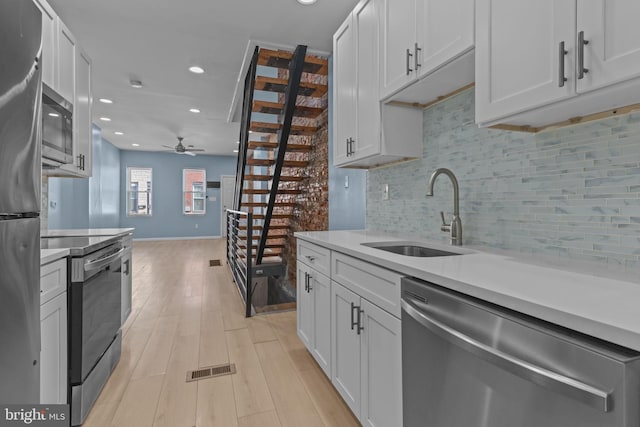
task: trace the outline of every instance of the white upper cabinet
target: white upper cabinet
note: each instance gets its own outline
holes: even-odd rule
[[[42,0],[35,0],[34,2],[38,7],[42,14],[42,56],[41,61],[42,81],[50,87],[54,89],[57,85],[57,67],[56,56],[54,53],[57,49],[57,23],[56,25],[57,16],[49,4]]]
[[[381,18],[381,70],[380,91],[381,99],[414,103],[427,103],[452,92],[473,82],[474,78],[473,59],[474,37],[474,0],[381,0],[383,4]],[[442,73],[436,73],[444,68],[448,68]]]
[[[58,28],[58,68],[59,70],[57,92],[61,95],[68,101],[73,104],[75,99],[75,76],[76,46],[76,39],[62,21],[58,18],[57,22]]]
[[[640,76],[640,26],[637,21],[640,14],[640,2],[636,0],[617,0],[613,1],[597,0],[579,0],[577,7],[578,34],[582,33],[588,44],[584,45],[584,67],[588,70],[582,79],[578,80],[577,87],[577,92],[585,92],[615,83]]]
[[[635,19],[640,13],[640,3],[633,0],[541,0],[534,2],[527,0],[477,0],[476,19],[476,122],[482,126],[501,124],[540,127],[591,114],[640,102],[640,33],[640,29]]]
[[[415,66],[416,62],[415,51],[417,40],[416,25],[417,17],[415,0],[382,0],[382,7],[381,22],[382,32],[381,55],[381,94],[383,98],[403,87],[416,78]]]
[[[333,42],[334,49],[333,66],[334,83],[333,88],[333,146],[334,162],[336,166],[365,168],[408,158],[420,157],[422,152],[421,133],[421,112],[394,106],[381,106],[379,91],[380,59],[380,27],[381,7],[384,0],[361,0],[346,20],[334,35]]]

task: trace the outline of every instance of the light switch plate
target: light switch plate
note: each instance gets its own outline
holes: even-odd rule
[[[349,188],[349,177],[347,174],[345,177],[344,186],[345,188]]]
[[[382,199],[385,200],[389,200],[389,186],[388,184],[384,184],[383,189],[383,195]]]

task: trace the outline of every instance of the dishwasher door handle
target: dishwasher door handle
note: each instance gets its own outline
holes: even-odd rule
[[[84,265],[84,271],[87,272],[93,271],[101,268],[104,266],[109,264],[116,259],[121,256],[125,249],[123,248],[113,254],[106,257],[97,259],[93,261],[87,262]]]
[[[609,412],[611,408],[611,394],[607,392],[571,378],[532,364],[480,342],[450,327],[427,315],[406,297],[402,298],[401,304],[403,311],[423,326],[440,337],[457,346],[481,358],[486,361],[526,380],[568,396],[604,412]]]

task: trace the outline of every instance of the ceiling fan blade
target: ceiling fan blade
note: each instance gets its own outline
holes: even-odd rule
[[[175,150],[175,147],[165,145],[161,145],[164,147],[172,150]]]
[[[202,152],[206,150],[202,149],[188,148],[187,148],[186,147],[185,151],[198,152]]]
[[[196,154],[188,151],[185,151],[181,154],[184,154],[192,156],[196,156]]]

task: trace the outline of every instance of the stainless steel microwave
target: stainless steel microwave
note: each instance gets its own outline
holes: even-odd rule
[[[42,108],[42,162],[45,167],[57,167],[63,164],[68,164],[73,163],[73,105],[43,82]]]

